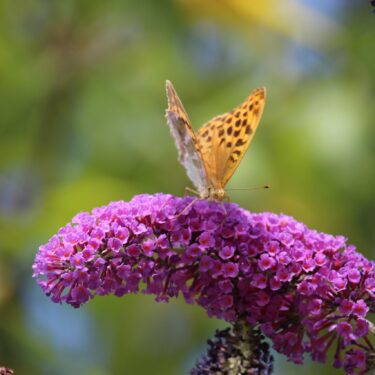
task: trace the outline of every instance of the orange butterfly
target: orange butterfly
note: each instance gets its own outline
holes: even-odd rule
[[[167,80],[166,87],[168,102],[168,108],[166,112],[167,121],[176,144],[178,150],[180,163],[185,167],[188,176],[198,191],[200,198],[223,200],[226,196],[224,189],[227,183],[237,168],[253,138],[263,112],[265,101],[265,88],[256,88],[243,103],[229,112],[215,117],[202,126],[197,133],[194,132],[186,112],[171,82]]]

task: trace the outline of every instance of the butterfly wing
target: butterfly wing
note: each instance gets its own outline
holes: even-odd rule
[[[246,100],[239,106],[235,108],[230,112],[214,118],[202,126],[197,135],[198,148],[200,152],[205,167],[208,180],[210,185],[216,189],[224,188],[238,166],[250,144],[253,138],[263,112],[265,101],[265,88],[259,88],[254,90]]]
[[[167,123],[168,123],[171,133],[175,141],[178,152],[180,162],[185,168],[188,176],[200,194],[201,194],[206,190],[207,182],[206,174],[201,155],[197,147],[197,139],[185,110],[171,82],[166,80],[166,90],[168,101],[168,108],[166,112]]]

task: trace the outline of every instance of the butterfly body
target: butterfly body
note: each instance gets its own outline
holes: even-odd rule
[[[202,198],[205,199],[209,199],[220,200],[220,201],[224,200],[227,196],[223,188],[208,187],[205,193]]]
[[[265,100],[265,88],[255,89],[244,102],[230,112],[215,117],[202,126],[199,131],[195,133],[185,110],[171,82],[167,80],[166,87],[168,102],[168,108],[166,112],[167,121],[178,150],[180,163],[184,166],[201,199],[213,199],[222,201],[227,197],[224,188],[238,166],[252,140],[263,111]]]

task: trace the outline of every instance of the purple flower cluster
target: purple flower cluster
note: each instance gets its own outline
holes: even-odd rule
[[[130,202],[114,202],[88,213],[80,213],[45,244],[40,247],[33,266],[34,274],[43,290],[55,302],[66,302],[77,308],[94,296],[112,294],[120,296],[141,291],[155,295],[159,302],[182,294],[188,303],[196,303],[205,308],[209,315],[234,323],[240,319],[246,319],[249,324],[259,327],[272,340],[274,348],[296,363],[302,363],[304,353],[309,352],[314,360],[325,362],[328,349],[335,345],[334,366],[345,368],[348,374],[366,371],[375,366],[374,349],[368,337],[372,328],[366,317],[369,312],[374,312],[375,263],[366,259],[352,246],[346,244],[345,238],[317,232],[288,216],[269,213],[250,213],[233,204],[156,194],[135,196]]]

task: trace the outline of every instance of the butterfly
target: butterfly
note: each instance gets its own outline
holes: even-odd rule
[[[186,170],[188,176],[193,183],[201,199],[223,200],[227,197],[224,188],[237,168],[252,140],[261,118],[265,103],[265,88],[256,88],[242,104],[229,112],[215,117],[206,123],[195,133],[183,105],[170,81],[166,81],[166,90],[168,102],[166,113],[167,122],[178,149],[179,160]]]

